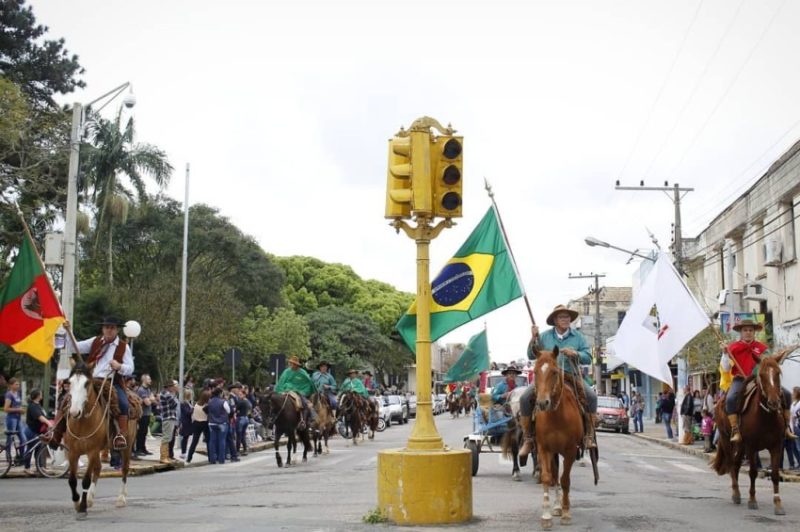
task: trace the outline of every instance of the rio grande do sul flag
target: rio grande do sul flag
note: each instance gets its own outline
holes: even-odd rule
[[[41,264],[40,260],[30,239],[26,234],[10,275],[0,293],[0,343],[7,344],[16,352],[28,354],[42,363],[49,361],[54,351],[54,334],[65,319]]]

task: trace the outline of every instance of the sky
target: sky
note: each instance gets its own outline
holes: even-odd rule
[[[669,248],[675,207],[664,192],[616,191],[614,184],[693,187],[681,200],[683,237],[693,237],[754,182],[800,135],[800,73],[796,52],[800,47],[800,3],[785,0],[553,1],[513,0],[218,1],[30,0],[37,21],[50,27],[48,38],[63,37],[86,71],[86,88],[61,100],[86,103],[129,80],[134,90],[137,140],[164,148],[176,170],[166,193],[183,202],[186,164],[190,164],[190,203],[208,203],[274,255],[306,255],[351,266],[362,278],[382,280],[404,291],[416,291],[414,242],[390,228],[384,218],[387,140],[418,117],[430,115],[464,136],[464,217],[431,244],[431,277],[459,247],[490,206],[483,179],[491,183],[537,324],[542,324],[554,306],[585,294],[592,279],[570,280],[569,274],[603,273],[601,286],[630,286],[639,263],[620,251],[586,246],[587,235],[628,250],[653,250],[649,230],[663,249]],[[531,330],[525,302],[518,300],[443,337],[443,342],[464,342],[486,325],[493,360],[502,361],[523,358]],[[111,116],[122,103],[117,99],[104,110]]]

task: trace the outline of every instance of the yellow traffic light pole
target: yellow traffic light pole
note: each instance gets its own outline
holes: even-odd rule
[[[397,524],[440,524],[465,522],[472,518],[471,452],[464,449],[450,449],[445,445],[434,423],[431,396],[431,364],[430,315],[431,287],[429,277],[429,243],[445,228],[454,225],[449,217],[434,226],[431,202],[431,177],[428,147],[430,143],[430,127],[444,130],[435,120],[425,117],[414,122],[406,135],[410,136],[410,150],[412,205],[417,223],[415,228],[396,216],[392,224],[399,232],[400,228],[416,242],[417,282],[416,312],[417,322],[416,354],[417,394],[417,414],[406,448],[380,451],[378,455],[378,505],[382,513]]]

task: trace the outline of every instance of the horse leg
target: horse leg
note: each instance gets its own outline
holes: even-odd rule
[[[513,464],[512,469],[512,480],[517,481],[521,481],[520,473],[519,456],[519,448],[516,437],[512,437],[511,450],[512,460]]]
[[[79,502],[80,496],[77,490],[77,473],[79,456],[72,459],[72,457],[69,461],[69,473],[68,484],[70,488],[71,492],[72,500],[76,511],[79,511]]]
[[[92,473],[95,467],[95,463],[99,463],[99,457],[96,453],[90,456],[90,461],[82,480],[82,492],[80,497],[80,501],[78,505],[78,513],[76,517],[77,519],[82,520],[87,517],[87,500],[92,478]]]
[[[91,484],[87,496],[87,508],[92,507],[93,505],[97,482],[98,482],[101,470],[101,462],[98,454],[98,458],[95,465],[90,469],[91,475]]]
[[[122,486],[116,502],[116,507],[118,508],[125,507],[127,503],[127,478],[129,470],[131,454],[131,447],[129,444],[128,447],[122,451],[122,466],[121,470],[122,474]]]
[[[559,479],[559,453],[553,453],[551,476],[552,484],[555,489],[555,495],[553,503],[553,510],[552,512],[553,516],[562,516],[562,503],[561,496],[562,498],[561,485]]]
[[[754,510],[758,509],[758,504],[755,495],[756,491],[755,488],[755,484],[758,474],[756,463],[758,459],[758,452],[754,450],[750,453],[749,460],[749,468],[750,486],[748,504],[748,509]],[[773,473],[777,464],[772,463]]]
[[[288,432],[287,437],[287,452],[286,467],[290,467],[292,464],[292,453],[293,447],[296,451],[296,435],[294,430]]]
[[[569,496],[571,481],[571,470],[574,463],[574,457],[568,453],[564,458],[563,471],[561,478],[561,489],[563,493],[562,498],[562,507],[561,524],[566,525],[571,523],[570,506],[571,508]]]
[[[546,452],[539,450],[539,457],[541,465],[541,476],[543,491],[543,497],[541,521],[541,525],[543,529],[548,530],[552,528],[552,516],[550,508],[550,496],[551,474],[552,461],[550,456]]]
[[[279,468],[283,468],[283,463],[282,458],[279,451],[279,440],[282,435],[281,428],[280,430],[276,424],[273,431],[274,441],[274,446],[277,465]]]
[[[782,505],[779,489],[780,474],[779,473],[780,459],[783,451],[782,442],[777,447],[770,450],[771,466],[771,478],[773,485],[773,492],[774,514],[777,515],[785,515],[785,511]]]
[[[733,448],[732,451],[734,454],[733,465],[730,471],[732,495],[732,502],[735,504],[741,504],[741,497],[738,480],[739,473],[742,461],[741,452]]]

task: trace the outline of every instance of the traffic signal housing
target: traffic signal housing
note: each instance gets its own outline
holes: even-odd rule
[[[411,217],[412,200],[413,198],[411,176],[412,172],[411,157],[411,141],[409,137],[392,137],[388,143],[388,163],[385,218],[402,219],[407,219]]]
[[[450,218],[462,216],[462,191],[463,185],[462,180],[463,158],[463,137],[459,136],[445,135],[447,136],[431,137],[430,149],[432,178],[432,193],[433,215],[437,217]]]

